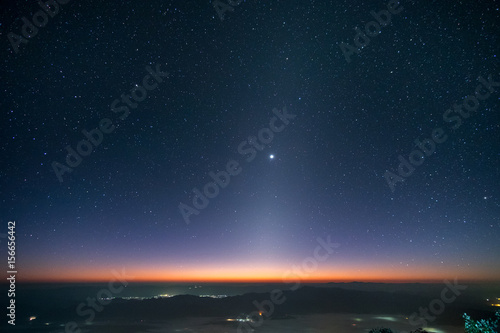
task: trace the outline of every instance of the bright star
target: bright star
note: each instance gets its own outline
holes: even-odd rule
[[[274,155],[272,154],[268,157],[270,157],[270,159],[274,159]]]

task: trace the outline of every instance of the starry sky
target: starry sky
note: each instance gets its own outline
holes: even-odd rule
[[[320,238],[339,244],[325,260],[300,277],[305,281],[440,281],[456,277],[463,280],[500,280],[500,114],[500,69],[498,60],[500,1],[400,1],[256,1],[185,1],[93,1],[64,1],[48,14],[36,14],[41,8],[36,1],[1,2],[0,9],[1,96],[0,231],[5,236],[8,221],[16,221],[18,278],[23,281],[92,281],[109,279],[113,270],[124,270],[137,281],[280,281],[284,273],[312,257]],[[7,251],[5,238],[0,238],[2,251]],[[35,18],[41,27],[29,28]]]

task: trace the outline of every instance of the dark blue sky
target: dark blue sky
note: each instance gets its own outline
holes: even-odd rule
[[[40,7],[36,2],[24,1],[1,5],[0,35],[2,58],[2,134],[0,178],[2,232],[10,219],[16,221],[19,269],[26,279],[105,279],[113,268],[125,268],[140,279],[214,280],[219,279],[281,279],[282,274],[312,254],[320,236],[340,246],[306,278],[328,280],[420,280],[458,277],[464,279],[500,279],[498,261],[500,254],[500,143],[498,42],[499,2],[444,2],[392,4],[390,25],[382,21],[389,2],[243,1],[221,19],[208,1],[134,2],[68,1],[32,36],[14,48],[8,33],[22,36],[23,16],[31,22]],[[209,174],[231,169],[235,174],[186,224],[178,204],[193,206],[193,190],[213,181]],[[52,164],[66,165],[67,145],[77,152],[79,142],[98,125],[105,133],[92,137],[99,145],[82,144],[80,151],[92,149],[71,172],[57,177]],[[436,128],[435,142],[422,147],[429,152],[410,154],[418,148],[413,141],[431,139]],[[364,28],[376,21],[371,11],[381,14],[380,34]],[[398,179],[392,191],[386,178],[389,170]],[[340,43],[356,50],[347,60]],[[372,35],[355,41],[358,30]],[[279,119],[285,110],[294,117]],[[461,106],[469,95],[469,110]]]

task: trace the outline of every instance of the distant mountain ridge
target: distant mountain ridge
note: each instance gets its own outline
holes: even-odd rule
[[[352,283],[346,288],[333,287],[329,284],[320,287],[314,286],[304,286],[294,291],[284,289],[282,297],[286,300],[281,304],[274,304],[272,314],[269,319],[303,314],[326,313],[391,314],[408,315],[419,311],[419,307],[427,307],[432,298],[432,294],[439,298],[439,288],[444,287],[437,285],[431,288],[432,292],[420,295],[403,291],[394,291],[399,288],[390,285],[380,286],[392,291],[380,291],[358,290],[360,286],[378,289],[368,284]],[[152,298],[140,300],[117,298],[103,306],[102,311],[96,313],[96,320],[103,321],[137,322],[152,321],[190,317],[205,317],[234,318],[241,314],[248,314],[258,310],[255,305],[270,300],[270,292],[264,293],[250,293],[222,298],[201,297],[192,295],[180,295],[167,298]],[[464,295],[452,303],[446,305],[446,311],[437,318],[438,322],[450,324],[462,323],[461,315],[465,312],[481,317],[485,317],[490,313],[484,305],[468,296]],[[32,306],[31,312],[36,313],[40,322],[60,321],[64,320],[82,323],[86,318],[75,313],[79,303],[69,304],[63,304],[57,303],[50,306],[46,303],[41,306]],[[416,291],[427,286],[418,284]]]

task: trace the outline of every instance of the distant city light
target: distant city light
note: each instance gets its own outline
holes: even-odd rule
[[[447,333],[444,331],[436,328],[430,327],[424,327],[423,329],[430,332],[441,333]]]
[[[397,319],[393,317],[387,316],[377,316],[379,317],[374,317],[374,319],[378,319],[383,320],[390,321],[394,322],[398,320]]]

